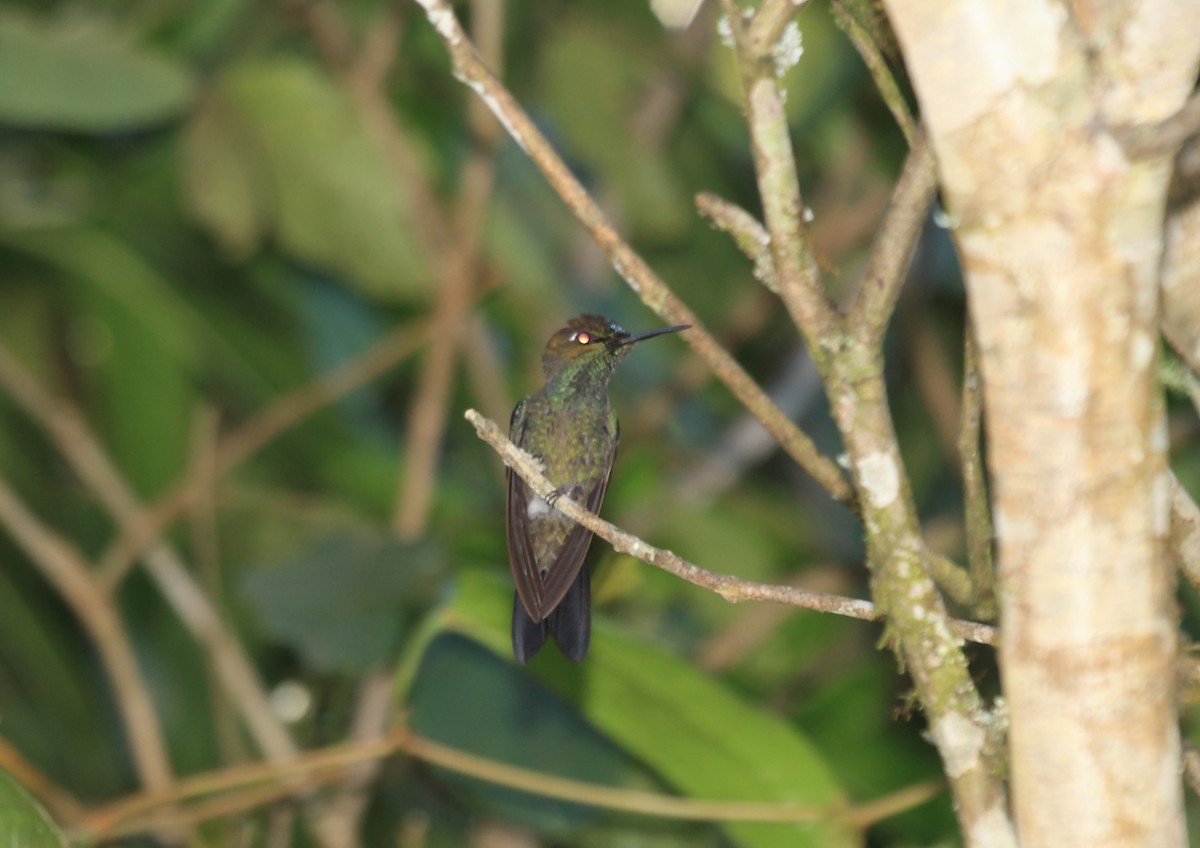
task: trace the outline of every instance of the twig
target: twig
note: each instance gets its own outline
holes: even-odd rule
[[[869,601],[803,590],[792,586],[768,584],[745,580],[701,568],[670,551],[654,547],[588,511],[564,496],[555,499],[555,508],[607,541],[620,553],[625,553],[717,594],[731,603],[747,601],[770,601],[870,621],[878,620],[881,616],[877,607]],[[480,438],[496,450],[506,465],[516,471],[540,497],[550,497],[556,486],[544,477],[533,458],[509,441],[497,425],[474,410],[467,410],[465,416],[474,426]],[[984,644],[994,644],[996,635],[994,627],[969,621],[952,620],[951,625],[960,637]]]
[[[298,751],[288,732],[272,712],[266,693],[240,642],[228,629],[176,551],[162,542],[154,544],[143,556],[148,574],[198,644],[207,651],[223,686],[263,753],[272,760],[288,760]],[[74,405],[52,396],[36,382],[4,347],[0,345],[0,384],[51,437],[57,449],[119,525],[127,528],[146,523],[149,517]]]
[[[483,318],[476,312],[468,316],[467,332],[460,338],[460,354],[463,359],[471,394],[490,417],[503,419],[513,408],[513,399],[506,387],[506,378],[494,341],[489,334],[489,328]]]
[[[726,801],[666,796],[625,789],[616,789],[547,775],[480,757],[416,736],[409,736],[403,748],[411,755],[441,767],[547,797],[627,812],[683,820],[730,822],[737,821],[784,822],[841,821],[860,828],[930,800],[944,789],[940,781],[919,784],[863,806],[840,809],[797,804],[741,801]]]
[[[404,133],[398,131],[393,108],[382,85],[398,54],[396,47],[401,31],[403,8],[398,4],[384,4],[380,15],[373,23],[360,54],[355,54],[355,45],[340,4],[329,0],[308,0],[303,4],[306,13],[304,21],[313,40],[327,65],[342,78],[369,132],[394,169],[398,185],[410,200],[414,211],[408,221],[430,257],[437,257],[450,247],[452,235],[442,215],[434,192],[422,171],[421,158]]]
[[[482,235],[482,225],[493,183],[493,155],[498,131],[490,117],[480,110],[471,111],[467,119],[478,141],[466,163],[452,215],[444,212],[427,180],[417,176],[407,139],[397,123],[383,87],[384,73],[358,74],[357,101],[382,145],[395,152],[403,191],[411,192],[416,181],[425,211],[424,247],[429,255],[438,257],[438,301],[433,311],[431,340],[409,408],[404,457],[399,476],[400,492],[395,504],[392,525],[401,536],[409,539],[423,533],[432,502],[438,462],[446,424],[456,353],[475,285]],[[474,22],[485,29],[484,40],[497,51],[502,41],[503,7],[499,3],[476,4]],[[391,21],[397,12],[393,5],[385,15]],[[369,60],[369,51],[360,62]]]
[[[440,274],[441,292],[433,317],[433,340],[413,398],[406,437],[406,458],[401,476],[402,489],[393,518],[393,526],[402,537],[413,538],[423,531],[431,507],[437,465],[448,414],[455,356],[471,302],[477,274],[484,216],[493,181],[493,160],[491,152],[477,146],[467,163],[457,206],[455,247],[443,261]]]
[[[457,76],[475,91],[534,162],[577,219],[586,227],[616,270],[650,309],[669,323],[692,325],[686,341],[794,460],[818,481],[834,498],[848,505],[855,503],[854,493],[835,463],[819,453],[812,441],[778,410],[765,393],[707,331],[697,317],[619,236],[595,201],[585,191],[518,103],[482,62],[445,0],[417,0],[448,48]]]
[[[100,560],[99,570],[109,591],[114,590],[139,556],[187,509],[199,499],[222,477],[249,459],[271,441],[298,423],[356,388],[386,372],[424,345],[432,333],[432,327],[427,323],[397,328],[360,355],[277,399],[221,440],[211,465],[192,467],[186,477],[150,507],[142,511],[142,520],[123,525],[119,535]]]
[[[738,48],[747,115],[759,190],[780,296],[808,344],[810,353],[824,374],[829,353],[840,333],[840,322],[822,288],[819,268],[806,235],[806,216],[778,76],[782,69],[776,64],[777,42],[782,25],[777,14],[771,16],[764,27],[757,13],[747,24],[734,0],[722,0]],[[762,7],[769,14],[782,8],[791,14],[796,7],[776,3]]]
[[[168,806],[187,803],[196,799],[264,784],[280,782],[291,783],[290,792],[301,782],[321,782],[321,774],[342,770],[362,762],[390,755],[397,750],[395,741],[387,742],[377,740],[367,743],[347,743],[302,753],[286,763],[253,763],[233,766],[180,779],[167,791],[137,793],[90,810],[82,820],[81,831],[93,839],[107,838],[124,825]]]
[[[769,233],[751,214],[735,204],[711,193],[701,193],[694,198],[698,211],[716,227],[732,236],[736,245],[753,264],[755,277],[770,291],[776,294],[780,292],[770,247],[771,241]]]
[[[294,791],[298,777],[308,788],[339,778],[352,766],[404,753],[441,768],[539,796],[613,810],[664,818],[699,821],[813,822],[839,821],[860,829],[931,800],[945,790],[941,781],[922,782],[861,805],[834,807],[771,802],[729,801],[680,797],[615,788],[541,773],[474,754],[430,740],[399,727],[383,739],[338,745],[304,754],[291,764],[238,767],[183,780],[171,792],[142,794],[95,809],[85,820],[83,835],[97,840],[132,834],[162,825],[157,813],[166,805],[180,805],[219,791],[227,796],[191,804],[183,814],[187,823],[197,823],[204,818],[238,812],[283,798]]]
[[[393,512],[392,527],[403,538],[415,538],[423,532],[432,505],[436,474],[448,412],[456,352],[474,281],[474,257],[466,255],[466,246],[459,246],[452,255],[443,259],[439,299],[433,315],[434,334],[411,401],[404,441],[405,449],[398,476],[400,493]]]
[[[996,616],[994,589],[995,579],[992,548],[994,535],[983,463],[980,435],[983,410],[982,394],[973,333],[968,326],[964,341],[964,363],[961,428],[958,443],[964,490],[964,515],[969,569],[974,595],[971,606],[973,613],[988,620]]]
[[[209,820],[242,813],[306,792],[310,792],[321,785],[344,777],[349,767],[343,767],[319,775],[298,777],[291,774],[280,774],[281,782],[247,789],[190,804],[186,809],[172,811],[155,808],[141,819],[115,825],[98,833],[84,831],[88,839],[117,839],[167,827],[181,830],[194,828]]]
[[[194,418],[189,466],[198,477],[208,481],[200,490],[200,495],[187,508],[188,521],[200,585],[218,609],[223,607],[225,594],[220,558],[215,482],[219,427],[219,413],[213,406],[205,405]],[[223,762],[235,762],[247,758],[245,740],[236,710],[220,687],[218,674],[209,655],[204,657],[207,682],[214,693],[209,708],[217,750]],[[110,586],[106,588],[111,594],[115,587]]]
[[[922,231],[937,184],[936,163],[928,141],[923,134],[917,134],[908,155],[872,248],[861,288],[851,309],[847,323],[850,330],[868,347],[881,344],[916,244]]]
[[[921,805],[941,794],[946,788],[942,780],[933,780],[909,786],[877,799],[854,806],[841,818],[848,823],[861,829]]]
[[[956,602],[964,607],[970,608],[975,594],[969,573],[950,558],[932,551],[928,551],[926,559],[930,575],[942,590]]]
[[[160,722],[148,687],[141,674],[131,642],[117,611],[95,580],[91,569],[80,552],[66,540],[40,522],[0,476],[0,520],[7,528],[14,541],[21,547],[76,615],[94,644],[111,684],[139,779],[148,789],[163,789],[171,784],[173,776]]]
[[[851,41],[866,65],[879,92],[909,144],[913,146],[918,130],[917,125],[907,102],[881,50],[865,27],[857,20],[841,2],[833,2],[832,9],[834,20]]]
[[[391,3],[383,12],[384,25],[372,27],[372,36],[347,75],[358,106],[382,147],[392,152],[399,177],[397,189],[417,196],[427,219],[420,230],[427,255],[437,257],[438,298],[431,320],[431,338],[410,403],[391,526],[402,539],[414,539],[425,533],[433,503],[438,468],[454,382],[455,365],[477,289],[485,219],[494,180],[494,157],[502,131],[493,117],[475,101],[468,111],[468,124],[476,142],[462,170],[458,192],[449,211],[436,201],[436,192],[415,164],[408,139],[396,119],[384,86],[396,53],[394,39],[385,37],[398,31],[399,6]],[[387,674],[381,671],[360,686],[352,736],[359,741],[382,735],[389,713]],[[365,789],[376,773],[373,764],[357,769],[327,807],[327,817],[351,842],[366,804]],[[502,55],[505,4],[492,0],[472,3],[472,26],[489,62],[498,66]]]
[[[697,666],[711,673],[719,673],[736,667],[749,658],[759,655],[765,643],[786,622],[792,620],[798,609],[784,605],[757,605],[743,609],[718,631],[705,640],[693,656],[693,660]],[[849,588],[853,582],[849,571],[837,563],[807,565],[803,571],[787,575],[786,584],[813,590],[821,588],[827,590]],[[823,661],[836,663],[836,659],[826,656]]]

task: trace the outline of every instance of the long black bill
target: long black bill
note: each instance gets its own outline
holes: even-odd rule
[[[624,336],[616,339],[612,341],[613,346],[618,347],[629,345],[657,336],[689,329],[691,325],[677,325]]]

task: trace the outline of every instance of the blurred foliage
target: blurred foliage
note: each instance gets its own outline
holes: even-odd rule
[[[446,246],[429,241],[429,220],[451,221],[466,164],[481,146],[468,127],[469,92],[451,78],[441,44],[415,5],[360,0],[344,3],[152,0],[27,2],[0,11],[0,341],[47,388],[77,404],[137,493],[149,503],[207,460],[216,440],[293,390],[363,353],[395,327],[418,327],[438,299]],[[268,687],[297,684],[312,700],[289,728],[304,749],[347,739],[363,676],[395,667],[395,714],[432,739],[528,768],[603,784],[706,798],[823,803],[866,800],[941,774],[877,627],[798,611],[734,606],[595,544],[597,623],[593,657],[573,668],[549,649],[526,670],[510,662],[501,466],[459,415],[469,405],[499,417],[537,384],[541,344],[569,315],[598,310],[637,330],[655,320],[615,276],[512,142],[494,152],[494,185],[483,220],[472,316],[458,349],[431,511],[419,538],[398,539],[389,525],[409,463],[406,431],[424,359],[415,356],[293,426],[223,479],[167,533],[246,648]],[[732,59],[716,38],[711,2],[688,33],[665,31],[642,0],[588,4],[548,0],[506,8],[504,78],[645,257],[768,388],[797,402],[797,418],[830,455],[840,450],[818,387],[794,367],[798,335],[731,244],[697,218],[690,197],[703,189],[758,208]],[[625,434],[604,512],[621,525],[719,572],[866,596],[859,528],[783,458],[730,439],[740,409],[676,343],[639,348],[613,384]],[[112,800],[138,788],[109,680],[86,633],[7,532],[0,539],[0,733],[53,782],[88,805]],[[836,291],[853,287],[904,145],[827,7],[814,2],[800,14],[806,56],[789,75],[788,107],[818,254]],[[398,832],[425,834],[425,845],[460,845],[492,818],[526,828],[550,846],[853,845],[861,840],[832,826],[676,823],[551,802],[415,763],[397,763],[376,778],[365,826],[369,844],[396,844]],[[931,227],[892,336],[890,374],[898,429],[925,517],[945,528],[945,551],[962,557],[958,481],[934,422],[953,424],[954,411],[930,403],[929,379],[955,390],[963,316],[950,242]],[[253,754],[200,650],[153,585],[135,568],[116,592],[180,774],[231,765]],[[120,532],[35,423],[0,392],[0,473],[40,519],[97,561]],[[869,845],[953,844],[959,837],[945,797],[871,828]],[[52,845],[59,839],[7,778],[0,841]],[[354,60],[392,22],[397,45],[374,113]],[[972,652],[983,688],[997,688],[989,651]],[[1180,403],[1176,443],[1194,445],[1194,416]],[[229,831],[214,823],[200,830],[205,844],[225,844]],[[1179,466],[1189,486],[1200,474],[1194,447]],[[252,834],[267,816],[245,815]],[[351,55],[335,55],[341,32]]]

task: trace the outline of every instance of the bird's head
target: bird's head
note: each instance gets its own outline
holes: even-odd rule
[[[584,314],[568,321],[567,326],[559,330],[549,339],[542,357],[542,367],[548,378],[566,371],[575,371],[580,368],[594,367],[601,372],[611,372],[612,368],[631,351],[634,344],[649,338],[686,329],[689,325],[679,325],[632,334],[605,317],[593,314]]]

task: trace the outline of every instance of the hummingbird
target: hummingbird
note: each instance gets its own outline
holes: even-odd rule
[[[510,421],[510,440],[542,462],[545,476],[557,487],[548,501],[537,496],[511,468],[507,473],[506,535],[510,565],[516,588],[513,607],[512,636],[514,655],[522,665],[534,657],[550,634],[566,658],[579,663],[587,655],[591,631],[590,576],[584,560],[593,534],[556,510],[552,504],[563,494],[594,513],[598,512],[609,480],[619,438],[619,427],[608,398],[608,385],[618,363],[628,355],[633,345],[646,339],[687,329],[690,325],[673,326],[632,334],[605,317],[586,313],[570,320],[566,327],[551,335],[540,361],[546,379],[542,388],[517,403]]]

